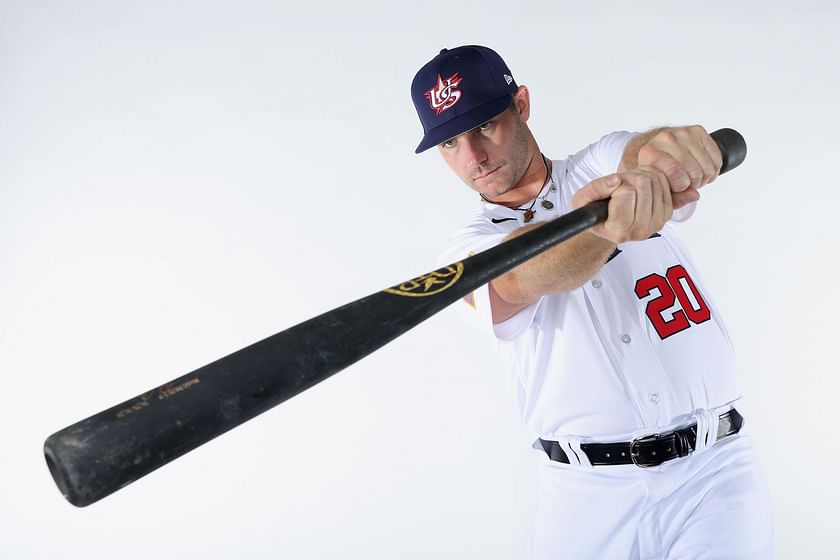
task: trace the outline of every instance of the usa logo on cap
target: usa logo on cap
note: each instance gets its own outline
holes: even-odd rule
[[[439,74],[437,84],[425,93],[426,98],[429,100],[431,108],[435,110],[437,115],[455,105],[461,97],[462,92],[457,89],[461,81],[459,74],[455,73],[444,81]]]
[[[444,49],[417,72],[412,83],[412,99],[424,130],[424,137],[414,152],[418,153],[476,127],[504,111],[512,103],[512,96],[518,87],[509,68],[496,52],[486,47],[474,45],[469,45],[450,49]]]

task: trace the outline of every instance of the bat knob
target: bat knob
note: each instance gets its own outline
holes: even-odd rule
[[[710,135],[717,145],[721,152],[722,160],[721,174],[728,172],[738,166],[745,160],[747,153],[747,147],[744,137],[736,130],[729,128],[722,128],[711,133]]]

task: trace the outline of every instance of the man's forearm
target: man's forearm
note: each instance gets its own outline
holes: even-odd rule
[[[638,165],[638,158],[639,150],[646,144],[658,133],[671,127],[659,127],[646,132],[641,133],[633,137],[628,143],[625,149],[617,170],[619,172],[635,169]]]
[[[567,292],[578,288],[595,275],[615,249],[616,245],[589,232],[584,232],[522,264],[492,282],[492,285],[499,297],[513,304],[529,304],[545,294]],[[540,225],[522,227],[508,237],[513,238]]]

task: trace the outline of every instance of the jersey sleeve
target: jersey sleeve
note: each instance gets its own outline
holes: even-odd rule
[[[616,172],[628,143],[637,134],[625,131],[618,131],[606,135],[594,143],[573,155],[569,156],[567,166],[568,172],[575,175],[577,180],[572,181],[574,187],[572,194],[594,179],[602,177]]]
[[[494,325],[490,306],[489,285],[485,284],[469,294],[454,304],[456,310],[469,325],[485,335],[500,340],[511,340],[520,334],[530,324],[538,303],[532,305],[504,322]],[[438,259],[436,266],[442,267],[467,258],[497,245],[506,239],[518,227],[514,221],[497,224],[493,224],[485,218],[479,217],[470,224],[453,235]]]

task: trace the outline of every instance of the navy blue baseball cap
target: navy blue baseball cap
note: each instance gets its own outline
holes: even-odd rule
[[[478,126],[504,111],[512,102],[512,96],[518,87],[507,65],[495,51],[483,46],[469,45],[450,49],[443,49],[438,55],[419,70],[413,80],[410,93],[424,130],[424,136],[414,153],[421,153],[429,148]]]

